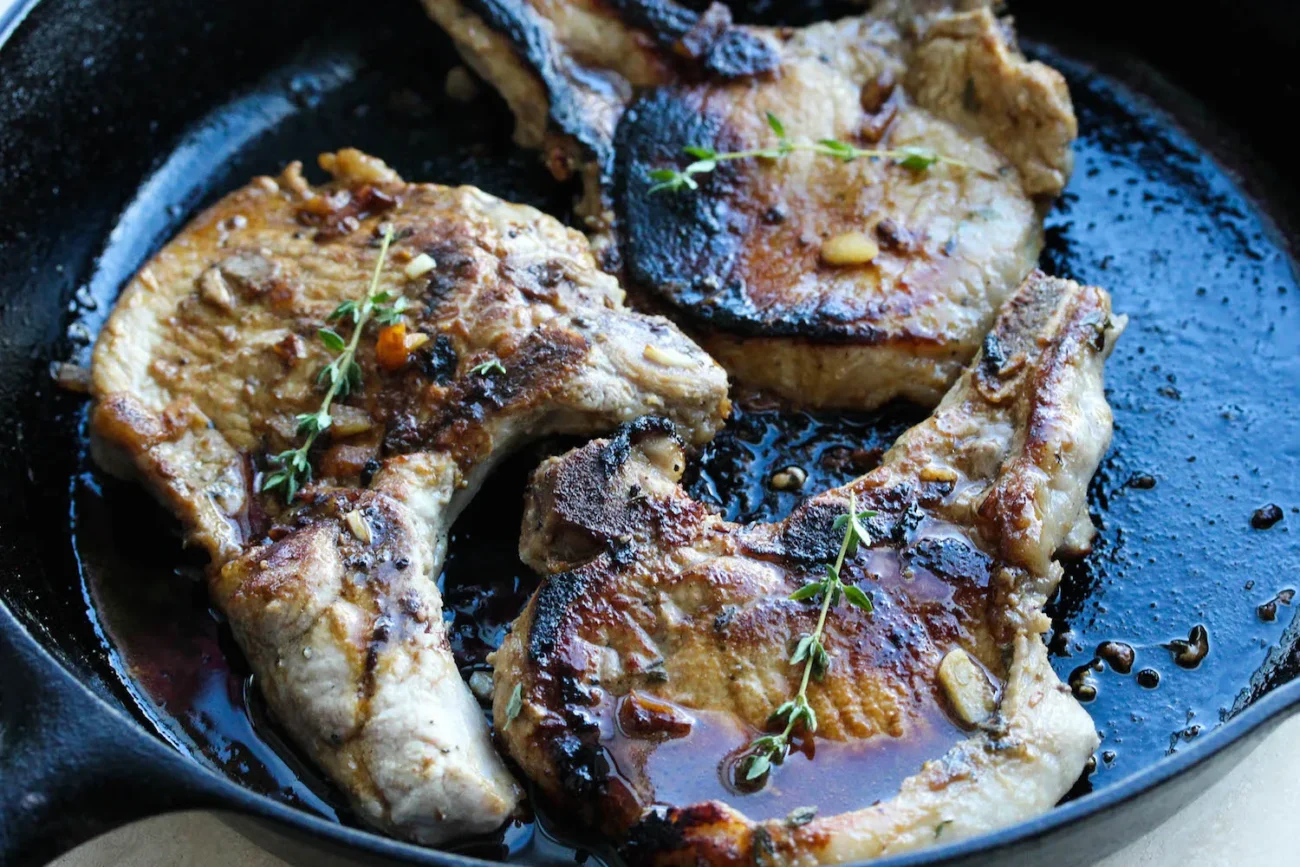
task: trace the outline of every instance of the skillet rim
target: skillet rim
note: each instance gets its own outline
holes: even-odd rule
[[[22,644],[18,657],[35,656],[47,675],[63,679],[57,686],[73,693],[74,699],[139,737],[143,737],[159,763],[180,760],[175,769],[164,770],[192,775],[192,780],[176,780],[186,785],[181,802],[157,814],[192,808],[231,812],[257,819],[268,819],[368,853],[412,863],[467,865],[497,867],[502,863],[404,842],[364,828],[339,823],[246,788],[147,730],[141,723],[94,692],[27,630],[20,619],[0,598],[0,633]],[[1270,723],[1277,723],[1300,706],[1300,678],[1279,686],[1183,750],[1164,757],[1129,776],[1023,822],[963,840],[855,864],[849,867],[910,867],[949,863],[964,856],[1005,853],[1052,833],[1107,812],[1118,810],[1140,797],[1154,795],[1161,787],[1207,763]]]
[[[30,11],[38,4],[41,0],[15,0],[0,15],[0,50],[4,47],[9,38],[16,30]]]
[[[60,679],[53,687],[70,693],[86,710],[129,731],[150,754],[149,758],[181,787],[179,802],[154,814],[197,808],[274,822],[354,850],[410,863],[469,865],[495,865],[501,863],[463,854],[407,843],[358,826],[345,825],[244,787],[166,740],[96,692],[27,628],[26,621],[0,597],[0,635],[16,644],[18,663],[34,669],[24,673]],[[1247,745],[1250,736],[1300,710],[1300,681],[1300,676],[1275,688],[1180,751],[1165,756],[1116,781],[1033,818],[971,838],[854,864],[875,867],[909,867],[913,865],[950,863],[967,856],[1005,854],[1049,835],[1122,808],[1140,798],[1154,797],[1159,790],[1199,768],[1203,768],[1230,748]],[[28,16],[42,0],[15,0],[0,16],[0,52]]]

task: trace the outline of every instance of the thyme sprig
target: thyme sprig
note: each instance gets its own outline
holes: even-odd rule
[[[268,461],[278,469],[264,478],[261,488],[264,493],[282,487],[286,502],[292,502],[301,488],[311,481],[312,469],[308,455],[317,438],[332,425],[331,406],[335,400],[344,398],[362,386],[362,371],[355,359],[360,338],[367,324],[372,320],[385,326],[399,322],[410,303],[407,298],[376,290],[393,236],[391,224],[384,235],[366,296],[359,301],[351,300],[341,302],[325,320],[329,323],[352,321],[351,336],[346,339],[331,327],[321,327],[317,333],[324,346],[336,355],[318,374],[316,381],[326,391],[316,412],[297,414],[296,436],[305,437],[299,446],[271,456]]]
[[[917,146],[906,146],[894,149],[863,149],[841,140],[826,138],[815,142],[790,138],[782,121],[770,112],[766,112],[767,125],[779,137],[776,146],[738,151],[723,152],[697,145],[685,146],[682,151],[696,160],[682,169],[656,169],[649,172],[649,178],[657,182],[649,190],[651,194],[663,191],[697,190],[699,185],[694,176],[713,172],[721,162],[752,158],[777,160],[799,151],[813,152],[850,162],[860,158],[881,158],[894,160],[896,164],[914,171],[924,171],[937,163],[941,163],[971,169],[970,164],[941,155],[931,149]]]
[[[809,736],[817,731],[817,718],[806,694],[811,679],[822,679],[829,666],[829,657],[822,640],[829,611],[843,599],[868,613],[874,611],[871,599],[857,585],[844,583],[840,577],[844,562],[856,555],[860,545],[870,545],[870,536],[860,522],[876,515],[872,510],[858,510],[855,496],[851,494],[849,511],[835,520],[833,528],[844,533],[836,561],[827,565],[825,577],[806,583],[789,596],[793,601],[809,601],[821,596],[820,612],[814,631],[801,636],[789,661],[791,665],[803,664],[802,678],[796,696],[778,707],[768,718],[768,728],[784,723],[784,729],[778,734],[763,735],[750,744],[742,768],[745,782],[761,779],[770,772],[772,765],[782,763],[789,753],[795,731],[801,724]]]

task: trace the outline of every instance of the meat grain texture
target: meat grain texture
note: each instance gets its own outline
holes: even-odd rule
[[[348,795],[361,818],[390,834],[428,844],[498,828],[518,806],[521,792],[492,746],[484,716],[462,680],[450,650],[437,585],[450,524],[496,459],[532,437],[548,433],[594,434],[649,412],[669,416],[697,443],[710,438],[727,411],[725,374],[667,320],[627,312],[617,282],[596,268],[584,237],[533,209],[504,202],[476,189],[405,183],[380,161],[353,150],[321,156],[332,182],[311,187],[294,163],[279,178],[261,177],[204,212],[145,266],[125,290],[95,346],[93,372],[95,454],[104,466],[141,481],[180,518],[189,540],[210,554],[209,587],[246,655],[272,712],[294,740]],[[357,355],[363,384],[332,410],[333,423],[311,456],[316,480],[291,504],[260,490],[268,455],[297,446],[295,414],[315,412],[323,398],[316,377],[332,356],[316,333],[340,302],[364,299],[379,253],[380,235],[390,227],[394,238],[378,288],[411,303],[405,325],[424,342],[396,370],[377,364],[374,325],[364,332]],[[423,254],[437,262],[433,270],[408,266]],[[478,367],[495,359],[504,370]]]
[[[588,0],[423,0],[434,19],[451,34],[468,63],[505,96],[517,119],[516,140],[538,149],[557,176],[581,175],[586,189],[579,209],[608,269],[620,274],[638,302],[671,315],[691,331],[740,383],[761,388],[799,406],[867,409],[899,396],[933,406],[973,356],[1000,305],[1032,269],[1043,244],[1041,214],[1069,179],[1076,123],[1065,81],[1056,71],[1019,53],[1009,23],[994,16],[992,1],[881,0],[865,14],[797,29],[735,25],[721,3],[699,14],[672,2],[610,3]],[[917,171],[891,158],[843,161],[810,152],[722,163],[692,191],[651,193],[651,170],[687,166],[686,144],[731,152],[774,147],[779,139],[764,118],[778,116],[793,142],[837,139],[863,149],[921,148],[951,159]],[[849,262],[834,252],[846,237],[862,238]]]
[[[779,524],[735,525],[722,520],[680,488],[682,447],[666,423],[648,420],[545,463],[534,475],[523,525],[521,556],[548,577],[496,655],[495,715],[509,751],[551,802],[619,839],[630,862],[658,864],[836,864],[901,852],[1002,827],[1050,809],[1077,780],[1098,742],[1093,722],[1050,667],[1042,636],[1051,627],[1042,607],[1062,576],[1054,552],[1092,537],[1085,491],[1111,436],[1111,414],[1103,393],[1103,364],[1125,321],[1111,314],[1107,293],[1035,272],[1005,306],[982,351],[927,420],[901,436],[877,469],[845,486],[811,497]],[[850,790],[906,766],[896,790],[799,821],[747,815],[757,796],[680,801],[678,779],[652,773],[656,749],[686,755],[692,738],[716,744],[718,728],[727,733],[709,762],[742,791],[745,745],[771,725],[767,715],[797,692],[804,666],[789,662],[799,635],[813,632],[819,606],[789,599],[793,591],[823,575],[844,537],[835,522],[852,501],[877,513],[865,523],[871,539],[840,573],[874,598],[874,613],[843,605],[830,611],[824,637],[830,666],[807,692],[819,722],[815,738],[802,738],[787,765],[805,761],[799,753],[817,747],[806,805],[819,806],[847,771]],[[767,785],[780,789],[790,768],[776,766]],[[930,743],[935,752],[908,765]],[[518,690],[518,714],[507,713]]]

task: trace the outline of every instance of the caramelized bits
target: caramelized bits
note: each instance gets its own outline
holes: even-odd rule
[[[395,372],[405,366],[414,352],[430,340],[429,335],[419,332],[409,333],[404,323],[398,323],[381,329],[376,346],[376,354],[379,365],[388,372]]]

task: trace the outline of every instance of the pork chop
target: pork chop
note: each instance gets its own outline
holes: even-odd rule
[[[475,189],[406,183],[382,163],[353,150],[321,156],[332,182],[311,187],[294,163],[278,178],[261,177],[204,212],[144,267],[125,290],[98,340],[93,361],[95,455],[109,468],[141,479],[181,520],[188,539],[211,556],[210,591],[227,618],[273,714],[296,742],[347,794],[362,819],[394,835],[429,844],[498,827],[518,805],[520,791],[491,744],[484,715],[461,679],[448,643],[436,582],[445,555],[447,529],[495,460],[530,437],[550,432],[594,434],[651,411],[673,417],[688,440],[707,441],[727,411],[725,373],[667,321],[626,311],[617,281],[597,269],[584,237],[532,208],[510,204]],[[353,393],[330,409],[332,421],[308,456],[315,480],[301,492],[265,489],[277,470],[267,457],[299,445],[295,413],[313,413],[322,402],[320,375],[334,353],[317,331],[339,304],[364,298],[378,261],[377,288],[411,306],[381,333],[388,349],[378,348],[375,328],[361,330]]]
[[[422,0],[471,65],[505,95],[517,118],[516,140],[541,149],[557,176],[580,172],[586,189],[578,211],[585,217],[607,268],[620,274],[636,302],[667,312],[690,330],[736,379],[800,406],[866,408],[900,395],[933,406],[974,354],[998,307],[1033,267],[1042,245],[1041,213],[1069,178],[1076,124],[1065,82],[1055,70],[1020,55],[1007,22],[994,17],[991,0],[899,0],[878,3],[867,14],[799,29],[734,25],[720,3],[699,14],[663,0]],[[686,145],[724,153],[778,147],[781,137],[765,117],[778,118],[789,142],[804,147],[828,138],[862,149],[930,155],[922,159],[860,158],[849,162],[801,149],[778,158],[734,160],[693,176],[700,188],[654,192],[654,170],[684,169],[697,158],[682,153]]]
[[[632,864],[805,864],[850,862],[968,836],[1037,814],[1054,805],[1079,777],[1097,743],[1094,724],[1050,667],[1041,635],[1051,627],[1042,607],[1062,576],[1053,552],[1092,533],[1084,493],[1111,436],[1111,414],[1103,394],[1103,363],[1124,323],[1111,314],[1106,292],[1034,273],[1004,307],[979,356],[927,420],[903,435],[873,472],[807,500],[784,522],[748,525],[728,523],[679,488],[683,454],[670,422],[649,418],[542,465],[534,476],[524,520],[521,555],[548,578],[534,595],[496,655],[495,719],[510,754],[559,809],[617,837]],[[845,598],[862,590],[874,611],[839,602],[826,608],[824,673],[802,681],[817,723],[794,726],[792,751],[756,769],[758,738],[781,732],[780,706],[800,693],[802,636],[815,635],[820,606],[796,590],[824,578],[839,549]],[[866,540],[845,556],[843,518],[855,500]]]

